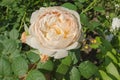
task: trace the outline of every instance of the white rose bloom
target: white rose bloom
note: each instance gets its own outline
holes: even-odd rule
[[[111,31],[118,30],[120,27],[120,19],[116,18],[113,18],[112,23]]]
[[[57,59],[62,58],[68,55],[68,50],[74,49],[79,47],[79,42],[81,35],[81,25],[79,15],[78,13],[72,10],[66,9],[68,8],[60,7],[49,7],[45,8],[43,7],[38,10],[32,13],[32,15],[30,21],[31,24],[29,28],[29,36],[28,34],[25,38],[25,43],[38,50],[43,54],[53,57]]]

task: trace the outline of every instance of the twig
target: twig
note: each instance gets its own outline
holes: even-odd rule
[[[26,14],[26,12],[25,12],[21,20],[21,23],[19,28],[18,31],[20,31],[23,26],[24,21]]]
[[[98,1],[99,3],[99,0],[94,0],[92,3],[90,3],[88,7],[84,9],[81,13],[82,14],[92,9],[94,5],[95,6],[97,2]]]

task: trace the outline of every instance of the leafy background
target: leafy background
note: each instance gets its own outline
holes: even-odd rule
[[[112,20],[115,17],[120,17],[120,0],[0,0],[0,80],[120,80],[120,31],[115,30],[114,33],[110,31]],[[23,26],[25,22],[29,27],[30,23],[29,21],[32,13],[33,12],[41,7],[47,7],[49,6],[61,6],[77,11],[80,15],[83,30],[84,34],[84,39],[79,49],[69,51],[69,55],[65,58],[57,60],[53,58],[51,58],[46,62],[44,63],[40,62],[40,58],[39,55],[34,53],[32,48],[25,44],[21,43],[20,39],[21,35],[24,30]],[[113,36],[112,40],[110,41],[106,39],[106,36],[109,36],[111,33]]]

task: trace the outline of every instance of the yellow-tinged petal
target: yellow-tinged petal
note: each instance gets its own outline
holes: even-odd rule
[[[45,62],[49,60],[49,56],[44,54],[41,54],[40,56],[41,60],[39,61],[44,62]]]
[[[23,32],[21,36],[21,39],[20,39],[22,42],[23,43],[27,42],[26,41],[26,32]]]

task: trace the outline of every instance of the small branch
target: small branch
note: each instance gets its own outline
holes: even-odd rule
[[[26,12],[25,12],[21,20],[21,23],[19,28],[18,31],[20,31],[23,26],[24,21],[26,14]]]
[[[99,2],[99,0],[98,0],[94,0],[94,1],[90,3],[88,7],[81,12],[81,14],[82,14],[92,9],[97,3],[97,1]]]

